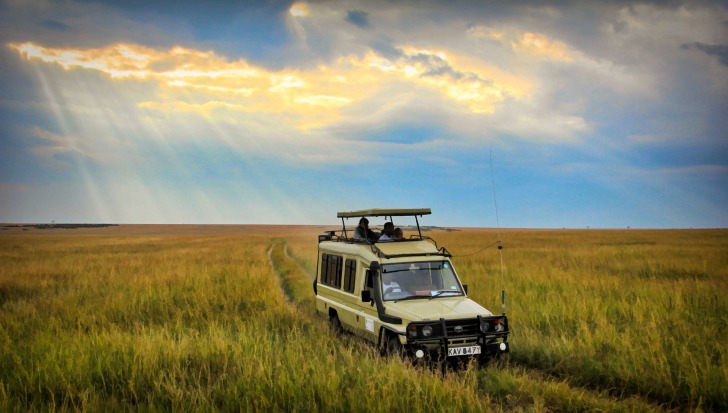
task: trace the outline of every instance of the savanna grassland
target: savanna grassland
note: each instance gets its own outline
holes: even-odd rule
[[[511,352],[507,361],[452,371],[414,367],[401,360],[380,357],[377,350],[353,337],[335,335],[324,318],[316,316],[311,281],[315,271],[316,237],[323,227],[231,226],[123,226],[100,229],[5,230],[0,232],[0,411],[56,410],[355,411],[728,411],[728,230],[601,231],[593,230],[536,231],[512,230],[500,231],[504,268],[495,246],[479,251],[499,238],[495,230],[470,230],[428,233],[456,257],[452,259],[472,298],[499,313],[501,288],[505,288],[511,329]]]

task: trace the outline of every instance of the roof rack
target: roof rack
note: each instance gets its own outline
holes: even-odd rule
[[[391,221],[393,216],[413,216],[416,222],[419,238],[422,239],[421,229],[417,217],[431,214],[431,208],[404,209],[390,208],[388,209],[369,209],[356,211],[342,212],[337,212],[337,217],[342,219],[342,225],[344,238],[348,238],[346,231],[345,219],[348,218],[373,217],[381,217],[379,216],[389,217]]]
[[[337,212],[337,218],[369,217],[370,216],[376,217],[381,216],[389,217],[396,216],[416,216],[431,215],[431,208],[405,209],[389,209],[369,209],[356,211],[342,212]]]
[[[343,234],[338,236],[335,231],[325,231],[325,235],[318,235],[318,242],[331,241],[344,242],[367,245],[369,246],[372,252],[381,258],[395,258],[406,257],[429,256],[437,256],[452,257],[452,255],[444,246],[440,247],[434,239],[428,236],[421,236],[419,241],[428,241],[432,242],[437,250],[437,252],[422,252],[410,253],[388,254],[381,250],[376,244],[364,239],[358,239],[348,238]]]

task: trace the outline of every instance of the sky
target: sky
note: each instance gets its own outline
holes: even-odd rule
[[[0,223],[336,224],[336,212],[375,208],[432,208],[423,225],[518,228],[728,228],[728,4],[708,1],[611,2],[593,1],[234,1],[222,2],[156,1],[0,0]]]

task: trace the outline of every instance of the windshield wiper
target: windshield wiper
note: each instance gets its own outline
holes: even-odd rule
[[[400,272],[415,271],[420,271],[420,268],[413,270],[409,268],[405,268],[407,269],[392,270],[382,271],[383,274],[387,274]]]
[[[385,274],[401,272],[406,272],[410,271],[414,272],[425,271],[440,271],[442,270],[442,266],[439,266],[435,267],[422,267],[410,268],[410,267],[402,269],[384,270],[381,272]]]
[[[399,301],[410,300],[415,299],[426,298],[430,298],[430,296],[422,295],[410,295],[412,296],[408,296],[398,299],[392,301],[395,303]]]
[[[429,299],[431,299],[435,297],[437,297],[444,293],[456,293],[461,296],[461,292],[458,290],[439,290],[430,296]]]

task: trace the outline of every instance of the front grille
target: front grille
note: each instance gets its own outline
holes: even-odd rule
[[[448,346],[457,346],[472,345],[479,344],[479,341],[477,337],[465,337],[467,338],[453,339],[448,339],[447,342]]]
[[[453,338],[477,335],[480,334],[480,324],[478,318],[472,319],[446,320],[443,320],[446,330],[446,337]]]

